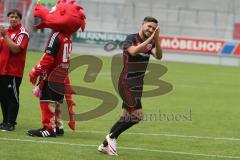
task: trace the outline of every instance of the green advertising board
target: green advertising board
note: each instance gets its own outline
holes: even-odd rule
[[[104,45],[109,42],[113,41],[118,43],[124,41],[126,38],[127,34],[119,33],[105,32],[89,31],[79,32],[81,31],[77,32],[73,35],[73,42],[89,44],[102,45]]]

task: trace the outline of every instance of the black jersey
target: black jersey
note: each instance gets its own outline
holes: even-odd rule
[[[142,43],[143,41],[139,35],[140,34],[130,34],[132,35],[128,35],[126,39],[123,43],[123,68],[120,76],[119,81],[118,87],[119,93],[123,101],[122,107],[132,112],[136,109],[142,108],[141,100],[143,88],[143,81],[144,77],[148,64],[151,53],[152,54],[151,50],[156,46],[153,42],[148,44],[146,48],[144,49],[143,53],[141,53],[135,56],[130,55],[127,50],[128,47],[132,46],[136,46]]]
[[[152,54],[151,50],[155,47],[155,44],[153,42],[148,44],[144,50],[144,52],[139,54],[135,56],[130,55],[127,50],[130,46],[136,46],[142,43],[143,41],[138,33],[136,34],[134,34],[128,35],[126,39],[123,43],[123,50],[124,48],[123,55],[123,69],[120,77],[120,81],[125,81],[123,80],[132,81],[137,81],[142,82],[147,68],[150,56]]]

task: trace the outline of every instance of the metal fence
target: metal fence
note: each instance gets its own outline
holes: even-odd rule
[[[25,18],[27,17],[23,15],[26,15],[30,5],[32,1],[33,0],[0,0],[0,9],[1,7],[0,15],[1,19],[0,17],[0,22],[6,22],[7,20],[7,14],[9,10],[14,9],[15,9],[15,8],[20,10],[23,16],[22,21],[24,24],[26,20]]]

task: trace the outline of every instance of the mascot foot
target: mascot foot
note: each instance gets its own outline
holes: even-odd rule
[[[70,128],[70,129],[75,130],[76,127],[75,122],[74,120],[70,120],[68,124]]]
[[[52,131],[54,130],[50,131],[46,130],[45,128],[40,128],[42,129],[30,130],[26,133],[30,136],[35,137],[56,137],[56,132]]]
[[[62,128],[57,127],[56,130],[56,136],[63,136],[64,134],[64,129]]]

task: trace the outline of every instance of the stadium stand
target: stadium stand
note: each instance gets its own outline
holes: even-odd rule
[[[94,31],[94,33],[104,32],[125,33],[133,33],[138,31],[142,20],[146,16],[155,16],[159,21],[162,36],[184,37],[200,39],[210,39],[231,41],[232,39],[236,40],[240,40],[240,5],[239,0],[147,0],[76,0],[82,3],[87,16],[87,20],[86,31]],[[31,34],[31,40],[29,46],[29,50],[43,50],[47,38],[51,31],[47,29],[41,30],[37,30],[33,27],[35,22],[35,21],[32,15],[32,10],[37,0],[0,0],[0,22],[6,20],[6,13],[9,9],[17,7],[23,12],[24,22],[25,26],[28,26]],[[89,44],[76,42],[74,43],[76,53],[80,51],[89,53],[90,47],[94,53],[99,51],[96,44],[89,42]],[[47,5],[49,8],[54,6],[57,0],[41,0],[41,3]],[[224,59],[220,56],[215,57],[217,62],[225,63]],[[177,53],[173,56],[175,60],[182,59]],[[205,58],[209,56],[207,55],[203,58],[200,54],[197,58],[201,58],[205,63]],[[239,62],[234,60],[234,64],[240,64]],[[231,64],[232,62],[228,61],[226,63]],[[170,58],[171,60],[171,54],[169,54]]]
[[[124,33],[129,32],[133,32],[137,30],[143,18],[148,15],[158,18],[161,28],[161,33],[165,35],[186,36],[204,38],[227,39],[232,39],[233,37],[234,28],[235,24],[240,22],[240,3],[236,0],[147,0],[149,1],[141,0],[78,0],[78,2],[82,2],[87,16],[87,30],[92,31],[101,31],[120,32]],[[6,17],[5,13],[12,8],[18,8],[26,15],[32,1],[33,0],[0,0],[0,22],[3,22]],[[41,0],[41,3],[52,7],[56,2],[55,0]],[[38,0],[34,0],[35,3]]]
[[[227,39],[232,39],[233,32],[235,23],[240,21],[240,3],[236,0],[151,0],[147,1],[143,0],[111,0],[113,1],[105,0],[91,0],[87,1],[82,1],[87,15],[87,30],[100,31],[124,32],[122,33],[136,31],[143,18],[148,15],[158,18],[160,22],[162,34],[171,35],[195,37],[204,38]]]
[[[32,1],[33,0],[10,0],[12,1],[6,0],[0,0],[0,22],[5,22],[7,21],[6,17],[6,13],[11,9],[16,8],[20,10],[22,12],[23,16],[23,23],[25,20],[25,16],[23,15],[27,15],[26,14],[29,9],[30,5]]]
[[[5,4],[4,6],[5,1],[4,0],[0,0],[0,22],[3,22],[4,20],[4,8]]]

